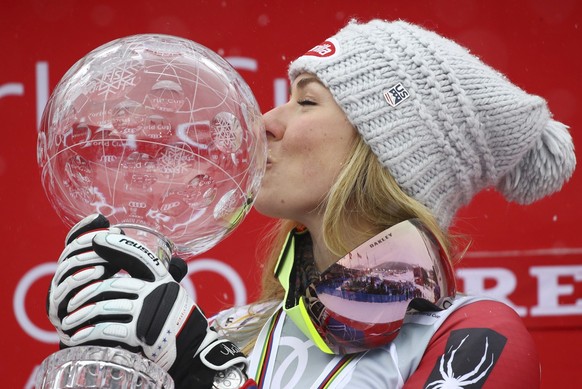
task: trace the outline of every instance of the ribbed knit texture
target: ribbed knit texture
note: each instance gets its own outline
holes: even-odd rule
[[[559,190],[572,175],[576,162],[572,140],[566,126],[553,120],[544,100],[538,96],[530,95],[508,81],[506,77],[482,62],[458,44],[420,27],[402,21],[392,22],[374,20],[365,24],[351,23],[334,35],[337,53],[328,57],[305,55],[290,64],[289,73],[291,81],[302,72],[313,73],[326,85],[351,122],[405,192],[429,208],[434,213],[442,227],[447,228],[458,209],[469,202],[475,194],[487,187],[496,187],[508,200],[528,204]],[[382,94],[399,83],[404,87],[409,97],[397,106],[389,105]]]

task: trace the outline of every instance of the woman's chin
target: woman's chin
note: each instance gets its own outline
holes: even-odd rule
[[[267,217],[274,218],[284,218],[281,214],[282,209],[282,205],[284,205],[284,201],[282,200],[277,204],[272,200],[274,197],[269,195],[267,199],[264,193],[262,197],[260,190],[258,196],[253,205],[253,208],[260,214]]]

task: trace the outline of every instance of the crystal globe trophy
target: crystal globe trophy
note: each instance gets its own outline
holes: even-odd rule
[[[65,74],[51,95],[44,112],[38,137],[37,154],[43,186],[51,205],[69,227],[91,213],[101,213],[128,235],[146,244],[166,265],[172,255],[188,257],[208,250],[229,234],[248,213],[258,191],[266,163],[266,137],[258,105],[249,87],[238,73],[220,56],[206,47],[186,39],[160,34],[142,34],[115,40],[95,49],[80,60]],[[152,386],[138,373],[129,378],[138,365],[147,366],[139,355],[125,352],[131,361],[118,364],[108,361],[125,351],[115,348],[117,354],[106,348],[83,346],[72,352],[63,349],[44,360],[37,384],[39,388],[58,388],[104,387],[73,383],[59,384],[52,371],[67,368],[69,372],[77,371],[81,381],[96,380],[91,374],[104,368],[104,377],[123,371],[124,380],[115,381],[119,388],[165,388],[169,386]]]

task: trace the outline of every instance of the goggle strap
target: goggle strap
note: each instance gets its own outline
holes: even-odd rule
[[[334,354],[334,353],[325,342],[315,327],[307,310],[305,303],[305,299],[304,297],[299,300],[298,311],[296,308],[289,310],[287,310],[287,314],[294,322],[300,329],[300,330],[310,338],[320,350],[328,354]]]
[[[319,349],[328,354],[334,354],[329,347],[324,341],[313,324],[306,307],[304,297],[299,298],[298,305],[288,309],[287,304],[289,289],[290,276],[294,264],[295,246],[294,233],[289,233],[283,249],[276,265],[274,274],[279,280],[285,291],[285,302],[283,308],[286,313],[300,330],[304,334],[314,342]]]
[[[288,288],[288,277],[291,270],[292,265],[294,261],[294,251],[295,253],[294,245],[295,241],[293,232],[290,232],[287,236],[284,244],[284,248],[279,256],[277,263],[274,269],[274,276],[280,280],[283,285],[282,279],[280,275],[281,272],[286,272],[287,276],[283,278],[287,278],[286,282],[283,286],[287,292]]]

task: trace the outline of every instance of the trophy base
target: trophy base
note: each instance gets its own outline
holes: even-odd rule
[[[167,372],[153,362],[138,354],[119,348],[92,346],[79,346],[61,350],[52,354],[43,361],[37,374],[36,381],[36,389],[70,389],[93,388],[129,389],[174,389],[174,382]]]

